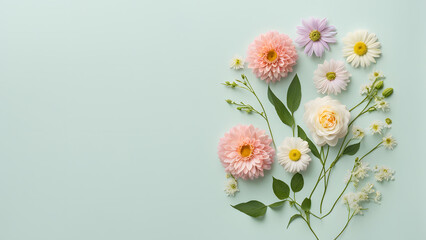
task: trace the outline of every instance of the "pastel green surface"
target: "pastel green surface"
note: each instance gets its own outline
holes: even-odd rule
[[[298,64],[294,71],[300,76],[303,94],[302,104],[318,96],[312,81],[313,70],[325,59],[342,59],[342,37],[352,30],[364,29],[376,33],[382,45],[383,56],[369,69],[356,69],[347,66],[353,77],[347,91],[337,98],[350,106],[360,99],[359,89],[374,68],[382,70],[387,76],[384,86],[396,88],[390,100],[392,110],[388,114],[394,121],[392,132],[400,144],[393,152],[381,150],[366,160],[372,165],[386,165],[396,170],[395,181],[376,185],[383,195],[382,205],[369,204],[364,216],[355,217],[341,239],[423,239],[426,233],[424,216],[424,172],[425,94],[424,69],[426,49],[423,19],[424,1],[258,1],[195,1],[80,0],[58,1],[4,0],[0,5],[0,239],[5,240],[222,239],[314,239],[305,224],[298,218],[288,229],[284,228],[295,210],[286,206],[278,210],[269,210],[264,219],[253,219],[228,206],[254,199],[269,203],[276,201],[271,187],[272,176],[289,182],[291,176],[276,163],[264,178],[253,181],[240,181],[240,191],[235,198],[226,197],[223,191],[225,175],[216,153],[218,139],[235,124],[251,124],[266,130],[265,122],[257,116],[242,114],[226,104],[224,99],[230,98],[256,104],[255,99],[244,92],[225,88],[219,83],[237,78],[240,73],[229,69],[228,62],[234,54],[245,55],[248,44],[257,36],[270,30],[277,30],[296,38],[296,25],[309,16],[326,17],[338,30],[338,41],[322,59],[306,57],[300,48]],[[343,226],[346,218],[346,209],[340,202],[333,213],[321,222],[313,219],[313,227],[322,239],[332,239]],[[246,69],[246,74],[264,102],[278,143],[291,134],[290,129],[279,121],[266,97],[267,85]],[[346,158],[335,167],[325,205],[327,210],[344,183],[343,179],[352,162],[352,158]],[[305,173],[305,188],[297,195],[300,201],[312,187],[321,165],[314,160]],[[272,87],[282,99],[294,73]],[[367,127],[372,120],[385,118],[384,113],[374,113],[360,119],[359,126]],[[368,136],[360,151],[366,150],[378,139]],[[316,193],[313,200],[313,208],[317,213],[319,197]],[[300,124],[303,113],[303,106],[295,113]]]

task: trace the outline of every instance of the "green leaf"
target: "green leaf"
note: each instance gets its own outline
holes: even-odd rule
[[[282,200],[284,201],[279,201],[269,205],[270,208],[276,208],[281,206],[288,200]]]
[[[313,155],[319,159],[321,159],[320,153],[319,152],[316,146],[307,136],[303,129],[298,125],[297,127],[298,129],[298,136],[304,140],[308,142],[309,146],[310,149]]]
[[[349,155],[353,155],[356,154],[360,147],[360,143],[356,143],[356,144],[351,145],[347,147],[346,148],[343,152],[343,154]]]
[[[301,207],[304,211],[308,212],[310,210],[311,206],[311,200],[309,198],[305,198],[301,205]]]
[[[273,190],[275,195],[280,199],[284,199],[288,198],[290,193],[290,189],[288,185],[284,182],[280,180],[273,177]]]
[[[268,85],[268,98],[271,102],[275,109],[281,121],[285,124],[291,127],[294,123],[294,120],[292,116],[288,110],[278,97],[277,98]]]
[[[302,95],[301,91],[301,87],[299,79],[297,75],[296,73],[288,89],[287,96],[287,105],[290,111],[293,113],[298,109],[300,104]]]
[[[292,177],[291,182],[291,188],[295,193],[301,191],[304,185],[304,183],[303,176],[299,173],[297,173]]]
[[[233,206],[231,205],[234,208],[252,217],[257,217],[265,215],[265,214],[267,210],[267,206],[260,202],[255,200],[253,200],[245,203],[241,203]]]
[[[292,216],[289,221],[287,227],[288,228],[291,222],[293,222],[295,219],[300,218],[303,216],[299,214],[296,214]]]

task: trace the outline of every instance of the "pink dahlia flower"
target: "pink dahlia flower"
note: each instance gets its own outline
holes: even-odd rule
[[[288,73],[293,71],[293,67],[296,63],[298,56],[295,47],[292,43],[292,40],[286,35],[273,31],[261,35],[255,39],[255,41],[249,45],[246,61],[249,63],[248,67],[253,69],[253,73],[259,78],[266,81],[267,83],[280,81],[281,78],[286,77]]]
[[[260,176],[264,177],[263,169],[270,170],[275,151],[270,145],[273,140],[262,130],[256,128],[252,125],[237,125],[230,130],[224,137],[219,140],[218,153],[221,163],[225,167],[225,171],[231,174],[236,178],[251,179],[257,178]]]
[[[335,26],[328,26],[327,18],[321,19],[311,18],[308,20],[302,20],[302,26],[297,26],[297,32],[300,36],[294,41],[300,45],[301,47],[305,47],[304,51],[308,56],[312,56],[314,52],[316,56],[321,57],[325,50],[325,49],[329,50],[328,43],[336,43],[335,35],[337,35]]]

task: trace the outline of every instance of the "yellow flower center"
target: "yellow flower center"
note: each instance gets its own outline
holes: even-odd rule
[[[250,145],[243,145],[242,147],[241,145],[240,152],[239,150],[241,157],[249,157],[252,153],[252,146]]]
[[[357,55],[362,56],[367,53],[367,47],[365,43],[363,42],[357,42],[354,47],[354,51]]]
[[[374,72],[374,76],[377,77],[379,76],[379,73],[378,72]]]
[[[312,30],[309,35],[310,39],[315,42],[316,41],[318,41],[321,37],[321,33],[317,30]]]
[[[298,161],[300,159],[301,155],[300,151],[296,149],[292,149],[289,153],[289,158],[293,161]]]
[[[240,60],[238,59],[236,59],[235,62],[236,65],[240,65]]]
[[[337,123],[337,118],[336,120],[335,113],[333,112],[328,110],[324,110],[319,116],[319,122],[323,128],[330,129],[334,128]]]
[[[269,62],[272,62],[276,60],[278,56],[276,51],[274,50],[270,50],[267,54],[267,56],[266,57]]]
[[[329,72],[327,73],[326,74],[326,78],[330,81],[331,81],[335,80],[336,76],[336,73],[334,72]]]

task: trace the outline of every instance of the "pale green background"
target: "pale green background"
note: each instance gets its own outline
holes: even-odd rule
[[[353,75],[349,89],[338,97],[343,103],[351,105],[361,98],[358,94],[360,85],[366,82],[368,73],[376,68],[384,71],[388,77],[385,84],[396,89],[390,101],[392,110],[389,114],[395,122],[392,132],[400,143],[394,152],[381,150],[367,160],[372,165],[386,165],[396,169],[396,181],[377,185],[384,197],[381,205],[370,204],[365,216],[355,218],[341,239],[423,239],[426,233],[424,215],[424,171],[426,164],[423,149],[425,89],[424,76],[425,53],[424,1],[377,1],[365,0],[343,1],[232,1],[217,1],[57,0],[2,0],[0,7],[0,240],[217,239],[314,239],[300,218],[286,230],[286,223],[294,211],[287,206],[277,211],[269,211],[263,220],[252,219],[228,206],[255,198],[269,204],[276,200],[271,189],[272,175],[287,181],[291,178],[276,162],[263,179],[252,181],[240,181],[240,193],[234,198],[227,198],[223,192],[224,172],[215,152],[219,138],[234,125],[251,123],[260,128],[267,128],[259,116],[242,114],[224,103],[225,98],[245,101],[257,106],[253,98],[244,92],[227,89],[218,83],[237,77],[239,73],[228,69],[228,62],[234,54],[245,55],[248,44],[257,36],[270,30],[277,30],[295,38],[295,31],[302,19],[312,16],[325,17],[338,29],[337,41],[323,59],[305,57],[299,47],[300,58],[295,69],[301,79],[303,91],[302,104],[318,95],[312,83],[313,70],[325,59],[342,59],[342,37],[352,30],[363,29],[376,33],[383,45],[383,56],[369,69],[348,68]],[[330,239],[343,227],[347,210],[339,203],[332,215],[321,222],[313,220],[313,225],[321,239]],[[257,79],[247,70],[247,74],[264,102],[278,143],[290,134],[290,129],[281,123],[266,99],[266,84]],[[343,185],[343,179],[354,158],[346,158],[337,165],[326,202],[326,210]],[[321,165],[315,160],[305,174],[306,188],[297,196],[301,200],[312,187]],[[272,86],[282,99],[290,81],[286,79]],[[359,125],[366,127],[372,120],[385,118],[384,113],[375,113],[361,119]],[[364,151],[379,138],[369,136],[360,151]],[[302,108],[295,114],[301,124]],[[314,203],[318,203],[318,196],[314,195]]]

